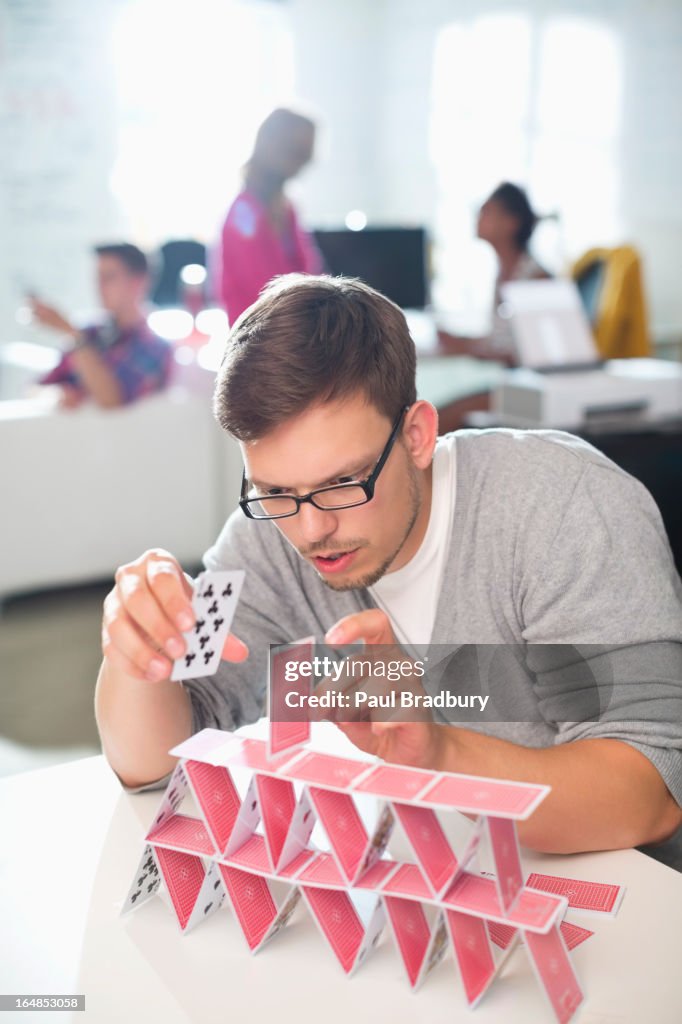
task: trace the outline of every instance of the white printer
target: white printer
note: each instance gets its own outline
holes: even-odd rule
[[[521,367],[507,372],[492,396],[493,417],[505,425],[530,428],[553,427],[572,429],[604,421],[638,424],[654,423],[682,417],[682,365],[654,358],[619,359],[601,362],[577,290],[571,281],[510,282],[502,286],[505,313],[509,316]]]

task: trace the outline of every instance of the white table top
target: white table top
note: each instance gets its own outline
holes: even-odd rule
[[[58,1019],[116,1024],[157,1019],[167,1024],[281,1021],[357,1024],[387,1020],[394,1024],[487,1024],[493,1022],[540,1024],[553,1020],[523,948],[514,951],[502,972],[471,1017],[451,953],[416,994],[411,992],[395,946],[386,931],[376,952],[354,978],[346,978],[309,915],[299,907],[291,925],[258,955],[250,955],[236,921],[226,907],[183,937],[171,909],[158,898],[121,920],[118,915],[162,793],[125,794],[102,756],[0,780],[0,819],[4,824],[0,854],[0,905],[3,911],[0,993],[86,994],[86,1014],[61,1012]],[[626,885],[626,895],[616,918],[569,912],[569,919],[596,932],[572,954],[586,997],[579,1024],[643,1023],[678,1024],[682,1018],[682,973],[679,954],[682,929],[682,876],[633,850],[551,858],[523,851],[524,868]],[[13,1020],[46,1022],[44,1012],[3,1012],[0,1024]]]

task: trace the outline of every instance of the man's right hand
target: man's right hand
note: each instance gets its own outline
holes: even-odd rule
[[[186,645],[182,633],[192,628],[196,619],[192,607],[192,587],[176,559],[164,549],[151,549],[132,562],[118,568],[115,574],[115,585],[105,599],[102,626],[102,652],[111,666],[137,679],[156,682],[170,678],[174,661],[184,654]],[[235,662],[243,661],[248,655],[248,647],[230,633],[223,649],[223,658]]]

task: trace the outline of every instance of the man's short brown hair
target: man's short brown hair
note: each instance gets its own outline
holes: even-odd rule
[[[230,333],[214,393],[214,413],[222,428],[244,443],[261,438],[286,421],[319,404],[361,394],[390,420],[395,419],[402,407],[416,402],[416,351],[402,311],[386,297],[356,279],[292,274],[276,278],[237,320]]]

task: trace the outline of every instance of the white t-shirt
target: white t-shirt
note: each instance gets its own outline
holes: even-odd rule
[[[428,526],[421,545],[410,561],[400,569],[387,574],[368,590],[378,606],[388,614],[399,642],[410,644],[428,644],[431,639],[449,543],[451,538],[456,495],[456,440],[453,434],[438,439],[432,463],[432,498]]]

